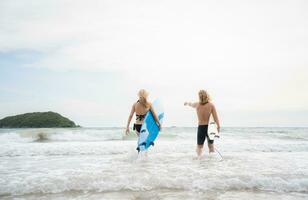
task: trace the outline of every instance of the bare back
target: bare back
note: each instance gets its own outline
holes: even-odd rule
[[[149,108],[147,108],[140,103],[138,102],[137,101],[134,105],[134,107],[136,115],[144,115],[148,112]],[[138,124],[142,124],[143,120],[137,120],[136,118],[136,123]]]
[[[207,103],[203,105],[202,106],[199,102],[196,107],[196,108],[198,119],[198,124],[201,125],[208,125],[210,116],[212,112],[213,106],[213,104],[209,102],[210,103]]]

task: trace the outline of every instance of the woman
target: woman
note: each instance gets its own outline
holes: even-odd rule
[[[139,97],[138,101],[133,104],[128,120],[125,133],[126,133],[126,136],[129,132],[129,126],[134,113],[136,113],[136,120],[133,127],[133,130],[135,130],[137,135],[139,136],[142,124],[147,112],[150,111],[151,111],[157,124],[160,130],[161,126],[161,125],[156,114],[153,109],[151,104],[152,103],[148,102],[147,96],[148,98],[148,93],[146,90],[142,89],[138,92],[138,97]]]
[[[214,152],[214,140],[210,140],[208,134],[208,125],[211,113],[213,116],[214,120],[217,125],[217,128],[219,132],[220,130],[220,125],[217,113],[214,104],[210,102],[210,97],[206,90],[200,90],[199,93],[199,102],[192,103],[188,102],[184,103],[185,106],[191,106],[191,107],[196,109],[197,114],[198,118],[198,123],[197,142],[197,146],[196,151],[199,158],[201,157],[203,146],[205,139],[207,139],[208,146],[209,150],[209,154],[210,153]]]

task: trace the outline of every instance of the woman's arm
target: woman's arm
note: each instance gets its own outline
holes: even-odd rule
[[[196,108],[198,104],[196,101],[196,103],[186,102],[185,101],[184,106],[189,106],[193,108]]]
[[[125,133],[128,134],[129,132],[129,126],[135,111],[135,105],[134,103],[131,109],[130,115],[129,115],[126,127]]]
[[[214,120],[217,125],[217,128],[220,133],[220,124],[216,109],[214,105],[212,107],[212,113]]]
[[[150,111],[151,111],[156,122],[159,128],[160,129],[161,129],[161,125],[157,116],[152,106],[150,106]]]

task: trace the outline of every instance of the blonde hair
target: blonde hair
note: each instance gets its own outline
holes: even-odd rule
[[[140,91],[139,89],[138,95],[139,99],[139,103],[141,103],[141,105],[142,105],[146,108],[150,107],[150,103],[149,103],[147,98],[149,94],[145,89],[141,89]]]
[[[199,93],[199,103],[202,105],[204,105],[210,101],[211,99],[207,91],[205,90],[200,90]]]

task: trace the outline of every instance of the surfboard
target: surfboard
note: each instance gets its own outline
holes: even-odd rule
[[[215,140],[215,139],[220,137],[219,134],[217,127],[217,126],[216,122],[215,122],[213,117],[211,113],[208,126],[208,135],[210,140]]]
[[[151,146],[154,146],[154,142],[158,135],[160,131],[151,111],[149,111],[146,115],[141,128],[140,133],[137,144],[137,148],[138,152],[143,151],[147,149]],[[164,116],[164,113],[163,108],[159,100],[155,100],[152,104],[152,107],[157,116],[159,120],[160,124],[162,124]]]

